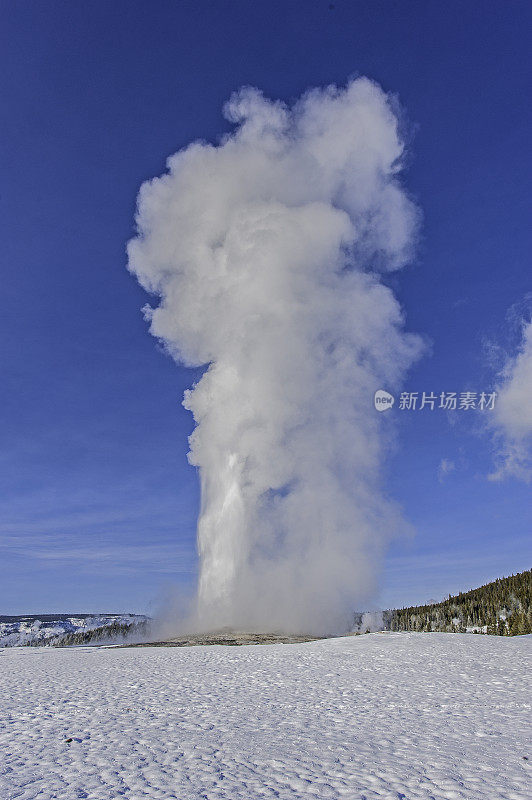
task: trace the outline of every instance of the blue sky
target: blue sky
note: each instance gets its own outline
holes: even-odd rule
[[[134,201],[141,182],[163,171],[166,157],[195,138],[215,141],[228,127],[220,109],[233,90],[245,84],[257,85],[268,95],[290,101],[310,86],[344,82],[354,74],[365,74],[399,96],[412,132],[406,185],[423,210],[424,222],[416,262],[390,280],[405,309],[408,329],[425,335],[432,350],[411,372],[404,387],[412,391],[487,391],[494,383],[493,347],[515,348],[518,334],[507,314],[530,293],[528,194],[531,116],[527,95],[531,69],[529,41],[532,11],[524,2],[398,2],[169,2],[130,2],[5,4],[0,40],[0,80],[3,114],[1,165],[2,287],[0,412],[2,419],[0,462],[0,613],[55,611],[153,611],[164,592],[196,580],[195,523],[199,498],[197,476],[185,459],[192,418],[180,405],[183,391],[194,379],[195,371],[178,368],[155,344],[139,311],[148,298],[126,271],[125,243],[133,234]],[[474,413],[394,412],[398,428],[396,448],[386,465],[386,491],[401,504],[414,532],[410,539],[394,542],[385,564],[380,602],[385,607],[436,598],[530,566],[530,486],[511,479],[496,484],[485,479],[492,468],[492,444]],[[442,458],[456,466],[442,481],[437,474]]]

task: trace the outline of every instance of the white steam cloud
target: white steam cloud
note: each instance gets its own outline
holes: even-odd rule
[[[497,390],[498,395],[494,410],[492,426],[494,431],[497,448],[497,469],[489,476],[493,481],[512,476],[528,482],[532,479],[532,321],[522,320],[522,340],[515,356],[507,358]]]
[[[362,77],[342,89],[334,87],[309,91],[292,107],[266,99],[258,90],[246,87],[231,97],[224,114],[236,127],[217,146],[198,141],[168,158],[168,173],[142,185],[138,200],[138,237],[129,243],[129,267],[145,289],[160,296],[160,306],[146,309],[152,332],[180,364],[209,366],[201,379],[185,396],[184,406],[192,412],[197,426],[190,440],[190,462],[200,468],[202,501],[197,534],[201,565],[195,624],[205,629],[228,625],[242,629],[330,632],[345,629],[355,608],[371,594],[382,547],[401,524],[400,516],[379,490],[379,473],[386,446],[385,422],[373,407],[373,392],[382,386],[394,388],[422,349],[420,338],[404,332],[402,312],[391,290],[382,283],[381,272],[401,268],[410,258],[419,214],[399,184],[403,146],[393,103],[376,84]]]

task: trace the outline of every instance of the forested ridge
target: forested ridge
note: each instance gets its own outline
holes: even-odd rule
[[[532,569],[512,576],[499,579],[480,587],[447,599],[439,603],[398,609],[385,613],[391,631],[421,631],[472,632],[511,636],[532,633]]]
[[[146,619],[138,622],[122,623],[117,621],[103,626],[84,631],[80,631],[64,634],[53,641],[52,645],[58,647],[91,644],[102,641],[116,641],[125,640],[128,638],[141,638],[147,635],[149,623]]]

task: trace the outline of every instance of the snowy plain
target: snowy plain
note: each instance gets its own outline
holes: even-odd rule
[[[0,653],[0,797],[4,800],[79,800],[138,800],[255,800],[259,798],[319,798],[429,800],[524,800],[530,796],[530,661],[531,637],[496,637],[468,634],[378,633],[292,645],[219,646],[136,648],[7,648]]]

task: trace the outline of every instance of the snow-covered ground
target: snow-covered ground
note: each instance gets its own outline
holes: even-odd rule
[[[256,800],[260,798],[377,798],[449,800],[523,800],[530,795],[529,773],[532,759],[527,743],[530,721],[530,637],[505,638],[463,634],[374,633],[362,636],[292,645],[169,648],[4,649],[0,654],[0,797],[5,800],[62,798],[172,800]]]

